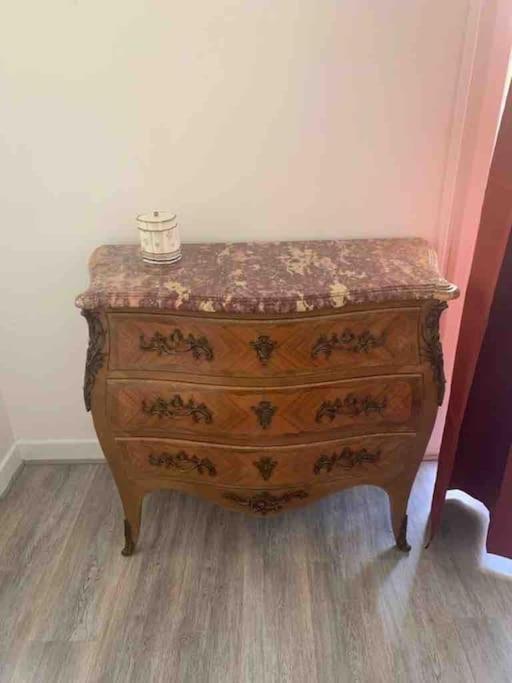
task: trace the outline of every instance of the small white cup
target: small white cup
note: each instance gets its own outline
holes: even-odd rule
[[[176,215],[169,212],[154,211],[150,214],[142,214],[137,217],[138,228],[140,237],[142,259],[146,262],[159,264],[173,263],[179,260],[182,256],[181,249],[181,245]]]

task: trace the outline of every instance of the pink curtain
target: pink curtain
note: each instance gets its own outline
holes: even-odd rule
[[[432,538],[439,526],[447,489],[461,489],[484,503],[490,512],[490,523],[487,541],[487,551],[512,558],[512,241],[511,237],[512,215],[512,91],[509,91],[494,151],[462,317],[447,415],[440,452],[438,471],[431,511],[430,532]]]

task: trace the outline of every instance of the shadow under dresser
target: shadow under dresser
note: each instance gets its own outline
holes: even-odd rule
[[[370,484],[381,487],[389,495],[392,527],[398,549],[409,550],[406,535],[408,498],[444,393],[443,360],[438,321],[447,301],[457,296],[457,288],[440,277],[433,253],[425,241],[413,238],[333,241],[183,244],[183,260],[170,266],[144,264],[135,245],[101,246],[90,257],[91,287],[76,299],[90,327],[83,395],[87,410],[92,410],[96,431],[118,488],[125,512],[125,555],[133,554],[140,530],[143,495],[157,489],[174,489],[197,495],[231,509],[263,516],[295,508],[355,485]]]

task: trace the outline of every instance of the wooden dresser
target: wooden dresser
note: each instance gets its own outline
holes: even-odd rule
[[[97,434],[117,484],[125,512],[125,555],[132,554],[139,536],[143,496],[154,489],[174,489],[200,496],[230,509],[263,516],[289,510],[358,484],[376,484],[389,494],[392,527],[398,548],[406,551],[407,501],[444,393],[443,357],[439,336],[439,316],[458,290],[439,276],[435,256],[424,241],[417,239],[184,244],[182,262],[169,266],[143,264],[136,245],[101,246],[90,260],[91,285],[76,301],[90,326],[83,395],[87,410],[91,409]]]

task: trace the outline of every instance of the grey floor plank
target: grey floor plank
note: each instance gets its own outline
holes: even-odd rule
[[[93,661],[95,648],[93,643],[63,642],[47,642],[25,641],[16,661],[16,665],[10,679],[10,683],[42,683],[48,681],[55,683],[70,683],[76,681],[85,681]]]
[[[40,592],[35,599],[30,620],[25,634],[29,639],[42,642],[96,641],[103,630],[103,623],[112,608],[113,593],[111,589],[112,576],[119,576],[127,567],[119,553],[118,543],[122,532],[122,520],[119,503],[113,494],[111,476],[104,466],[96,466],[89,484],[89,489],[60,554],[51,567],[45,583],[45,590]],[[55,604],[60,604],[60,609],[56,612]]]
[[[0,658],[0,681],[7,677],[6,666],[12,668],[13,657],[30,628],[34,614],[34,606],[39,596],[46,593],[54,566],[58,562],[87,494],[94,470],[88,466],[40,466],[25,467],[8,496],[0,501],[0,518],[2,522],[2,541],[0,545],[1,566],[8,568],[0,578],[0,654],[3,650],[7,655]]]
[[[142,536],[138,552],[132,558],[122,558],[122,510],[109,471],[104,465],[36,465],[25,468],[0,506],[0,683],[66,682],[81,683],[173,682],[184,683],[361,683],[503,682],[512,680],[512,577],[482,567],[481,553],[488,517],[480,507],[456,500],[448,501],[441,531],[429,549],[422,548],[435,471],[433,464],[421,468],[410,505],[410,556],[394,551],[385,493],[367,486],[340,494],[309,508],[269,519],[254,519],[232,513],[182,494],[161,492],[148,496],[144,504]]]

